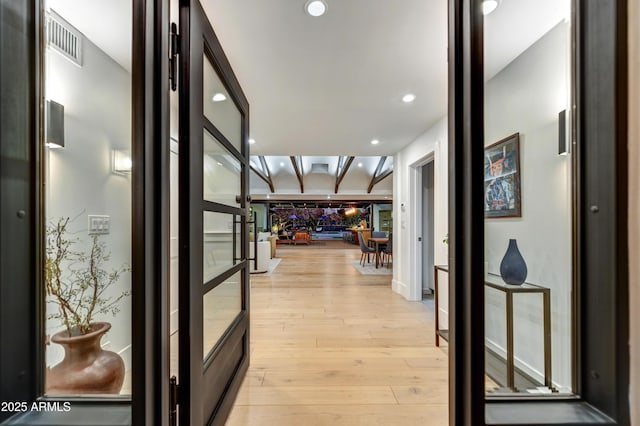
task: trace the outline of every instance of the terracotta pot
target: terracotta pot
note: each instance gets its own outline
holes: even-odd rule
[[[65,357],[60,363],[47,370],[46,385],[46,392],[50,394],[118,394],[123,386],[125,367],[122,358],[114,352],[103,350],[100,343],[102,336],[111,328],[111,324],[104,322],[99,322],[92,325],[92,333],[68,337],[68,332],[65,330],[54,335],[50,340],[63,346],[65,351]]]

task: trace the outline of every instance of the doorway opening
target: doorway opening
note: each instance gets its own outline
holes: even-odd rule
[[[422,193],[422,201],[421,205],[422,209],[422,222],[421,226],[422,230],[421,236],[422,242],[422,300],[431,300],[434,292],[434,251],[433,249],[435,241],[434,232],[435,229],[434,220],[435,211],[434,206],[434,163],[432,158],[429,162],[421,167]]]

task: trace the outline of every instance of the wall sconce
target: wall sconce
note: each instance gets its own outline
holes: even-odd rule
[[[112,169],[114,173],[118,174],[127,175],[131,173],[132,167],[132,162],[131,157],[129,151],[123,150],[113,150],[112,161]]]
[[[45,114],[46,124],[46,132],[45,143],[48,148],[64,148],[64,106],[54,101],[48,100],[46,103],[46,110]]]
[[[569,124],[570,117],[568,112],[566,109],[558,113],[558,127],[559,131],[558,136],[558,155],[567,155],[570,153],[570,149]]]

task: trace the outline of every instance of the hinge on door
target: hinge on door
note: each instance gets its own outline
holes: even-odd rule
[[[172,91],[176,91],[177,87],[177,58],[180,52],[179,51],[180,37],[177,31],[177,26],[175,23],[171,23],[170,34],[170,43],[169,74],[170,86]]]
[[[177,406],[179,403],[179,387],[177,383],[177,379],[174,375],[170,378],[169,399],[169,424],[172,426],[177,426]]]

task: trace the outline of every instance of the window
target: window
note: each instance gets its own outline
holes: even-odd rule
[[[132,224],[131,189],[131,110],[132,106],[130,35],[117,39],[113,38],[111,31],[128,34],[123,24],[132,11],[132,2],[106,5],[102,8],[60,0],[47,0],[44,4],[45,15],[44,78],[45,118],[44,181],[45,260],[45,332],[46,338],[44,391],[47,396],[131,395],[131,228]],[[85,366],[79,370],[78,362]]]
[[[626,145],[626,103],[625,52],[617,46],[626,46],[624,2],[578,2],[572,7],[573,19],[575,79],[566,80],[561,86],[574,88],[573,103],[567,102],[567,90],[557,90],[558,105],[538,103],[545,93],[535,81],[552,86],[554,76],[537,74],[546,40],[556,36],[551,49],[559,49],[569,41],[562,20],[544,29],[528,51],[523,51],[498,73],[482,76],[481,65],[491,66],[489,46],[482,46],[483,34],[489,42],[492,15],[482,18],[480,1],[450,2],[450,100],[450,169],[457,170],[450,182],[450,267],[452,315],[451,321],[451,423],[475,425],[480,417],[488,424],[628,424],[628,337],[626,219],[626,172],[624,152]],[[518,296],[533,299],[531,294],[514,295],[513,314],[525,316],[513,321],[514,351],[530,345],[528,352],[512,359],[516,375],[529,372],[533,385],[513,383],[495,388],[486,398],[485,346],[493,345],[493,353],[498,355],[510,332],[497,330],[499,317],[490,309],[501,309],[506,321],[503,289],[486,289],[485,262],[489,263],[487,272],[497,272],[510,239],[522,239],[521,255],[530,258],[531,273],[538,274],[542,266],[552,269],[549,281],[540,274],[534,283],[551,289],[551,383],[541,384],[548,372],[544,365],[544,296],[534,295],[537,300],[517,301]],[[538,264],[535,246],[541,241],[527,242],[527,231],[516,227],[530,218],[555,230],[560,253]],[[562,104],[570,106],[575,142],[570,165],[555,157]],[[561,180],[544,184],[549,191],[563,190],[558,207],[568,195],[573,199],[573,213],[553,207],[550,216],[536,198],[545,194],[527,195],[531,186],[562,175]],[[535,16],[525,14],[528,18],[501,26],[500,37],[516,39]],[[573,351],[555,343],[568,334],[559,328],[568,326],[575,340]],[[557,60],[544,67],[544,73],[561,70],[558,60],[566,63],[567,57],[557,56]],[[521,205],[509,202],[520,182]],[[552,159],[535,151],[547,145],[554,150]],[[559,170],[537,176],[553,160]],[[520,68],[529,76],[521,80],[510,74]],[[554,279],[559,283],[574,282],[574,287],[547,285]],[[506,186],[491,188],[510,175],[514,175]],[[507,355],[504,347],[502,367],[507,369]],[[528,92],[527,106],[518,98]],[[549,220],[558,220],[567,225],[560,228]],[[545,243],[547,228],[538,233]],[[527,327],[530,337],[518,336]],[[560,322],[563,314],[572,325]],[[506,92],[500,83],[512,85]],[[527,115],[518,122],[518,113]],[[538,119],[538,127],[529,125]],[[567,257],[567,247],[574,249]]]
[[[135,42],[123,40],[139,60],[127,68],[126,61],[93,38],[90,20],[83,21],[77,14],[82,10],[69,8],[67,1],[2,2],[0,15],[13,24],[0,26],[1,39],[11,43],[12,48],[0,50],[2,69],[1,92],[0,195],[3,207],[0,222],[0,341],[0,401],[19,401],[18,409],[0,411],[0,421],[9,424],[160,424],[166,417],[168,387],[156,371],[167,371],[166,342],[162,343],[162,302],[166,297],[166,276],[164,262],[168,239],[162,219],[168,209],[162,192],[165,179],[161,165],[169,162],[156,140],[168,140],[168,133],[152,110],[145,110],[137,100],[147,99],[152,105],[166,103],[169,94],[154,91],[156,80],[151,52],[159,40],[167,41],[167,26],[163,24],[156,37],[142,38],[146,29],[154,27],[150,15],[167,20],[168,11],[159,4],[133,8],[134,0],[120,4],[123,10],[91,10],[91,16],[100,15],[103,24],[113,15],[119,23],[101,28],[136,38]],[[47,224],[56,225],[59,219],[69,217],[67,232],[75,253],[86,253],[94,246],[92,234],[98,235],[98,246],[103,247],[104,271],[121,271],[111,289],[121,311],[111,318],[112,328],[108,335],[109,348],[122,352],[126,376],[118,392],[87,396],[83,390],[76,392],[48,389],[47,365],[57,365],[60,357],[46,337],[55,333],[52,319],[45,316],[57,312],[54,302],[46,306],[45,271]],[[130,22],[133,9],[135,26],[121,31],[120,24]],[[47,404],[45,411],[32,411],[33,402]],[[92,73],[93,85],[89,87],[81,72]],[[137,375],[129,388],[126,377],[129,371]],[[78,199],[87,203],[78,212]],[[90,228],[111,234],[88,233]],[[48,37],[57,45],[45,46]],[[84,262],[74,257],[77,268]],[[131,164],[122,154],[131,154]],[[55,25],[50,23],[50,17],[57,17]],[[85,272],[78,268],[76,278]],[[52,145],[45,147],[45,136]],[[66,402],[73,408],[65,412]],[[137,134],[132,145],[131,133]],[[130,286],[134,294],[126,295]]]
[[[546,3],[525,2],[517,5],[502,4],[490,14],[484,16],[484,128],[483,185],[484,192],[485,332],[487,396],[570,395],[574,393],[573,360],[574,339],[573,272],[573,204],[574,196],[573,161],[577,153],[565,148],[573,134],[567,125],[571,103],[571,43],[570,0],[555,1]],[[513,43],[504,44],[504,32],[512,33]],[[549,8],[544,14],[538,10]]]

